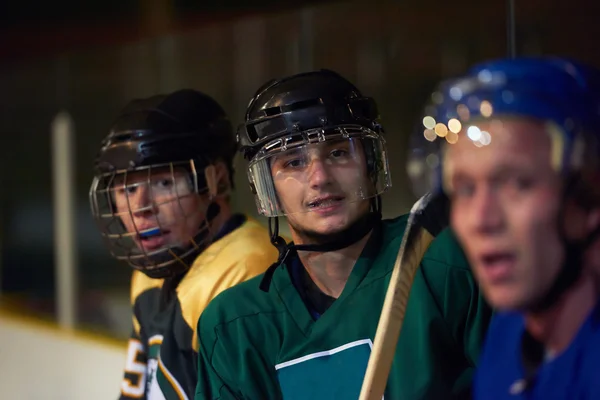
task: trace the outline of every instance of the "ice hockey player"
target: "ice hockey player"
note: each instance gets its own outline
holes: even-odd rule
[[[131,101],[116,119],[102,145],[95,163],[96,174],[91,187],[90,196],[92,211],[112,255],[130,264],[134,269],[131,286],[131,300],[133,312],[133,332],[129,343],[120,399],[188,399],[193,397],[197,376],[197,320],[208,302],[223,290],[262,272],[277,258],[277,252],[270,243],[267,229],[243,215],[234,213],[230,204],[233,170],[232,164],[237,145],[232,127],[223,110],[211,97],[194,90],[185,89],[169,94]]]
[[[465,76],[442,83],[436,92],[423,120],[426,125],[420,132],[421,146],[415,141],[412,165],[432,165],[434,189],[444,189],[451,199],[451,218],[452,226],[470,261],[482,291],[490,304],[498,311],[491,325],[475,382],[475,397],[482,400],[507,399],[600,399],[599,361],[600,357],[600,148],[600,72],[576,62],[549,57],[496,60],[475,66]]]
[[[244,124],[238,131],[241,150],[249,161],[248,176],[261,213],[270,218],[272,240],[281,257],[266,273],[222,293],[208,306],[199,323],[199,355],[197,399],[358,399],[389,280],[407,221],[406,216],[382,221],[380,195],[391,185],[385,142],[375,100],[364,96],[350,81],[331,71],[321,70],[301,74],[270,82],[260,88],[249,104]],[[386,392],[385,399],[469,399],[473,372],[491,311],[480,296],[463,253],[448,229],[433,242],[415,279]],[[285,243],[278,235],[278,217],[286,217],[294,243]]]

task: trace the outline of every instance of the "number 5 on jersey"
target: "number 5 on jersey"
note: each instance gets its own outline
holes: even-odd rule
[[[145,351],[143,344],[138,339],[131,339],[129,340],[125,370],[125,374],[121,386],[122,395],[126,397],[137,398],[142,398],[145,392],[146,374],[147,363]]]

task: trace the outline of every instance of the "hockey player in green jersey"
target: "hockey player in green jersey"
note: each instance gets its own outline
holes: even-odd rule
[[[238,136],[244,156],[249,160],[248,176],[260,213],[270,218],[272,241],[280,253],[279,260],[262,275],[223,292],[207,307],[199,322],[199,358],[196,400],[213,399],[358,399],[389,280],[407,221],[405,216],[382,221],[380,195],[391,185],[383,131],[374,100],[363,96],[355,86],[333,71],[320,70],[266,83],[251,100]],[[436,239],[425,256],[415,279],[384,399],[469,399],[472,377],[491,312],[480,296],[463,254],[450,231],[444,230]],[[278,236],[278,219],[285,215],[294,243],[287,243]]]
[[[119,260],[127,261],[134,269],[131,286],[131,299],[133,311],[133,332],[129,343],[120,399],[193,399],[197,376],[197,340],[196,323],[206,304],[222,290],[261,273],[277,258],[277,252],[270,243],[267,230],[256,222],[232,211],[229,201],[233,171],[232,162],[237,146],[231,125],[221,107],[209,96],[193,90],[181,90],[176,92],[133,101],[120,113],[103,143],[95,164],[96,170],[90,193],[92,211],[112,254]]]

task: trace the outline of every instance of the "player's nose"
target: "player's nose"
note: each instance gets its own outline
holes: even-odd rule
[[[329,171],[322,159],[316,157],[311,160],[308,171],[308,181],[311,188],[316,188],[321,187],[328,184],[331,180],[331,176]]]
[[[129,195],[128,199],[130,212],[135,216],[138,217],[155,214],[157,212],[158,208],[152,199],[150,191],[146,184],[142,184],[137,187],[135,191]]]
[[[504,214],[498,192],[487,186],[481,186],[476,192],[470,208],[470,224],[474,232],[480,234],[492,234],[496,233],[502,229],[504,225]]]

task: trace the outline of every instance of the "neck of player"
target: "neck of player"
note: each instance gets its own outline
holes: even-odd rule
[[[217,215],[209,222],[210,229],[210,233],[213,237],[218,234],[227,222],[231,219],[233,215],[232,210],[230,204],[226,201],[218,201],[219,211]]]
[[[525,318],[526,330],[537,340],[544,344],[547,352],[553,355],[557,355],[567,349],[598,302],[600,284],[598,275],[584,269],[579,279],[562,297],[552,308],[538,313],[526,313]]]
[[[365,237],[352,245],[343,249],[335,251],[327,252],[298,251],[299,258],[312,280],[323,293],[329,296],[336,298],[340,296],[353,269],[355,264],[363,250],[372,233],[370,231]]]

